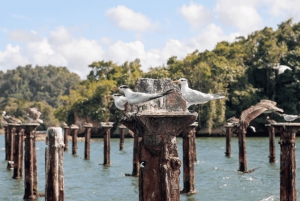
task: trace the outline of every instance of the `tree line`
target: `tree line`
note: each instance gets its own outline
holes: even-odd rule
[[[133,87],[137,79],[141,77],[158,79],[163,78],[169,78],[176,80],[182,77],[187,79],[191,88],[207,93],[225,92],[227,99],[212,101],[202,105],[192,106],[188,109],[198,112],[199,127],[211,129],[223,125],[226,119],[233,116],[239,117],[242,111],[257,103],[262,99],[276,100],[278,107],[284,109],[285,113],[292,114],[299,114],[300,108],[300,86],[299,82],[300,76],[300,23],[294,23],[290,19],[279,24],[277,30],[268,27],[250,34],[246,37],[237,37],[234,42],[220,41],[213,50],[200,52],[196,50],[182,59],[173,56],[168,59],[165,65],[150,68],[148,72],[142,72],[140,60],[128,61],[121,65],[110,61],[94,61],[87,67],[91,69],[85,80],[80,80],[76,74],[69,72],[67,68],[50,66],[32,68],[31,66],[19,67],[6,73],[0,72],[0,109],[22,113],[22,107],[37,104],[41,107],[50,108],[48,113],[41,110],[44,118],[51,113],[56,122],[61,121],[73,123],[75,116],[84,118],[88,121],[103,121],[108,120],[116,122],[124,114],[115,108],[111,100],[106,99],[106,95],[112,94],[114,87],[124,84]],[[282,74],[278,74],[278,70],[273,68],[279,65],[288,65],[293,71],[286,71]],[[255,120],[259,123],[264,123],[265,115]],[[274,116],[277,120],[280,117]]]

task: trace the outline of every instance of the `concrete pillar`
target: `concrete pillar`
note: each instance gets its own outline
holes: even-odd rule
[[[195,155],[194,150],[194,131],[197,124],[194,123],[189,126],[183,130],[183,187],[184,187],[181,193],[185,193],[192,194],[196,193],[195,187],[195,183],[194,160]]]
[[[235,126],[231,125],[225,125],[226,131],[226,147],[225,156],[227,157],[231,157],[231,144],[232,128]]]
[[[85,160],[89,160],[90,158],[90,144],[91,132],[91,128],[94,126],[91,124],[87,125],[84,125],[85,129],[85,141],[84,154],[84,158]]]
[[[78,131],[79,127],[77,125],[73,124],[72,123],[70,130],[71,128],[72,143],[72,153],[73,155],[77,155],[77,148],[78,150],[77,143],[77,139]]]
[[[108,166],[111,164],[110,159],[110,133],[111,129],[113,126],[112,124],[108,123],[109,124],[105,123],[102,123],[101,125],[104,131],[104,161],[103,165]]]
[[[68,138],[70,130],[71,129],[67,126],[65,126],[63,127],[64,131],[64,142],[65,146],[64,147],[64,151],[68,151]]]
[[[300,128],[300,123],[272,123],[271,125],[273,126],[280,131],[280,139],[279,143],[281,148],[280,159],[280,201],[296,201],[297,199],[296,184],[296,174],[295,145],[296,133]]]
[[[35,131],[36,129],[39,125],[39,123],[31,123],[23,124],[25,123],[21,124],[21,125],[24,130],[25,137],[25,146],[24,151],[25,149],[24,158],[24,162],[25,174],[24,183],[25,191],[23,199],[37,199],[38,195],[38,191],[37,170],[37,161],[36,156],[35,135]]]
[[[15,144],[14,161],[14,170],[13,177],[11,178],[18,179],[22,178],[23,166],[23,145],[24,129],[19,125],[16,126]]]
[[[275,138],[275,128],[270,124],[266,124],[265,126],[267,127],[269,136],[269,163],[275,163],[276,161],[276,155]]]
[[[119,127],[120,129],[120,142],[119,146],[120,144],[120,149],[118,150],[123,150],[124,146],[124,139],[126,126],[125,126],[121,124]]]
[[[64,144],[64,140],[61,127],[49,127],[47,131],[47,138],[46,143],[48,146],[46,149],[46,174],[45,183],[46,181],[45,188],[45,200],[50,201],[64,201],[64,179],[63,164]]]

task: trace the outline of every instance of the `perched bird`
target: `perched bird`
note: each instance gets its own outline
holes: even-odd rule
[[[23,122],[21,120],[13,116],[7,115],[6,114],[5,110],[4,112],[3,110],[2,115],[3,119],[8,123],[13,123],[20,124]]]
[[[181,92],[183,97],[187,102],[187,107],[188,107],[195,104],[203,104],[208,102],[208,101],[225,98],[225,96],[218,94],[208,94],[200,92],[201,91],[194,90],[188,87],[188,83],[186,79],[184,78],[180,78],[179,80],[175,81],[172,82],[174,83],[181,84]]]
[[[283,114],[280,116],[283,116],[285,121],[286,121],[290,122],[295,120],[299,118],[300,118],[300,116],[298,115],[293,115]]]
[[[230,117],[232,118],[227,119],[227,122],[233,124],[231,125],[238,126],[239,124],[239,119],[233,116],[234,117]]]
[[[61,122],[61,127],[66,128],[64,127],[68,127],[68,126],[65,122]]]
[[[265,123],[267,124],[278,123],[274,120],[270,119],[270,117],[268,115],[266,118],[266,122]]]
[[[175,90],[174,89],[170,89],[166,91],[165,92],[152,94],[139,92],[133,92],[129,87],[125,85],[121,85],[118,89],[124,93],[128,103],[132,104],[133,105],[137,105],[154,99],[162,97],[171,93],[175,92]]]
[[[114,100],[114,103],[116,107],[120,110],[124,110],[125,109],[124,105],[128,102],[126,97],[119,94],[114,94],[106,97],[111,98],[115,99]]]
[[[40,119],[41,112],[38,111],[38,108],[34,107],[30,108],[27,109],[28,112],[26,117],[29,121],[31,123],[43,123],[43,120]]]
[[[284,65],[280,65],[278,69],[278,75],[284,73],[285,70],[293,70],[289,67]]]

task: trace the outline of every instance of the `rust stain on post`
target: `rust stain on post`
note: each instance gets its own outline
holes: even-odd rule
[[[267,127],[269,136],[269,163],[275,163],[276,161],[276,154],[275,137],[275,128],[270,124],[266,124],[265,126]]]
[[[119,146],[120,144],[120,149],[118,150],[123,150],[124,148],[124,141],[125,131],[126,127],[123,125],[121,125],[119,126],[120,130],[120,142]]]
[[[77,148],[78,150],[77,143],[77,139],[78,131],[79,127],[77,125],[73,124],[72,123],[70,130],[71,128],[72,143],[72,153],[73,155],[77,155]]]
[[[71,129],[67,126],[65,126],[63,127],[64,131],[64,142],[65,146],[64,147],[64,151],[68,151],[68,138],[70,130]]]
[[[101,123],[101,125],[104,130],[104,160],[103,165],[108,166],[111,164],[110,159],[110,134],[111,128],[114,126],[108,122],[103,122],[105,123]]]
[[[35,131],[36,129],[39,125],[39,123],[29,123],[27,124],[21,124],[22,128],[24,129],[25,139],[25,146],[24,150],[25,150],[24,156],[24,160],[25,176],[24,181],[25,191],[23,199],[37,199],[38,195],[38,191],[37,170],[37,161],[36,156],[35,135]]]
[[[235,126],[231,125],[225,125],[226,131],[226,147],[225,156],[227,157],[231,157],[231,144],[232,128]]]
[[[16,127],[15,144],[14,161],[14,173],[12,178],[17,179],[18,179],[22,178],[23,164],[23,143],[24,129],[19,125],[17,126]]]

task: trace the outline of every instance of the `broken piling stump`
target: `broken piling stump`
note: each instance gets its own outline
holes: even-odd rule
[[[23,166],[23,143],[24,129],[19,125],[17,125],[16,128],[15,143],[14,160],[14,170],[13,177],[11,178],[18,179],[22,178]]]
[[[125,126],[121,124],[119,127],[120,129],[120,142],[119,146],[120,144],[120,149],[118,150],[123,150],[124,148],[124,139],[126,126]]]
[[[64,201],[64,179],[63,164],[64,144],[63,140],[64,141],[62,132],[62,128],[58,127],[49,127],[47,131],[47,136],[46,143],[48,146],[46,149],[46,174],[45,183],[46,181],[45,188],[45,200],[48,201]]]
[[[111,164],[110,159],[110,133],[111,129],[113,126],[113,124],[109,122],[103,122],[102,121],[101,126],[104,130],[104,160],[103,165],[108,166]]]
[[[232,128],[235,126],[233,125],[225,125],[226,131],[226,147],[225,156],[227,157],[231,157],[231,144]]]
[[[181,192],[182,194],[186,193],[188,194],[192,194],[196,193],[195,186],[194,163],[195,159],[194,144],[194,133],[195,127],[199,125],[197,123],[193,123],[183,130],[183,180],[183,189]]]
[[[84,158],[85,160],[89,160],[90,158],[90,144],[91,132],[91,128],[94,126],[91,124],[84,124],[83,126],[85,129],[85,141],[84,154]]]
[[[64,142],[65,146],[64,147],[64,151],[68,151],[68,138],[70,130],[69,126],[65,126],[63,127],[64,131]]]
[[[296,174],[295,145],[296,133],[300,128],[300,123],[272,123],[271,125],[275,127],[275,129],[280,131],[280,139],[279,143],[281,148],[280,159],[280,201],[295,201],[297,200],[296,183]]]
[[[72,155],[77,155],[77,148],[78,150],[77,143],[77,139],[78,131],[79,127],[77,125],[73,124],[72,124],[70,128],[71,129],[72,143]]]
[[[37,162],[36,153],[35,136],[35,132],[36,128],[41,124],[37,123],[23,123],[21,125],[24,130],[25,140],[24,165],[25,173],[24,184],[25,190],[23,199],[36,199],[38,196],[38,190],[37,169]]]
[[[265,124],[266,128],[267,126],[269,137],[269,163],[275,163],[276,161],[276,154],[275,137],[275,130],[274,126],[273,126],[270,124]]]

